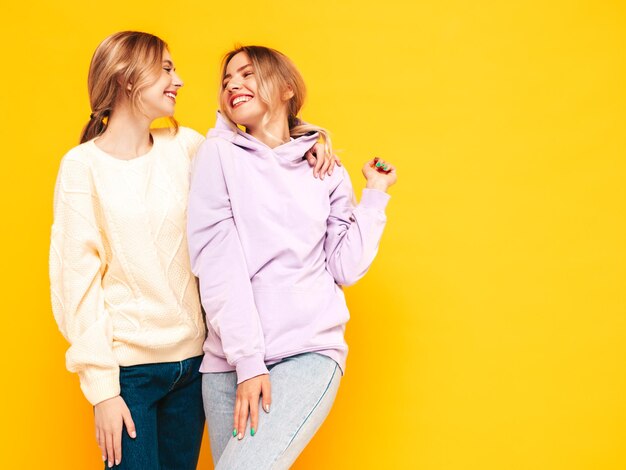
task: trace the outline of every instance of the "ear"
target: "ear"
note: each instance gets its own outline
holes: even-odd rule
[[[282,95],[282,99],[283,101],[287,101],[294,97],[294,93],[292,87],[288,85],[286,90],[284,91]]]
[[[131,90],[132,92],[133,85],[132,83],[128,83],[126,86],[125,93],[126,91],[126,95],[130,95]],[[119,75],[116,80],[118,85],[118,86],[122,87],[123,86],[122,79]]]

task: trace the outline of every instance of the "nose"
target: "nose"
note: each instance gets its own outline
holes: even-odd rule
[[[184,84],[184,83],[178,74],[174,71],[172,71],[172,85],[178,88],[182,87]]]
[[[231,79],[228,84],[227,87],[228,91],[233,92],[231,91],[237,90],[242,86],[234,80]]]

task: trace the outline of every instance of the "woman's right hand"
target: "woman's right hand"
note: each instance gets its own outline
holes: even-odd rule
[[[124,424],[131,438],[136,438],[136,429],[129,409],[121,396],[117,396],[98,403],[94,407],[96,434],[96,438],[102,453],[103,460],[108,460],[108,467],[112,468],[114,463],[119,466],[122,458],[122,452],[121,439]]]
[[[234,411],[234,424],[233,437],[237,436],[241,440],[244,436],[249,414],[251,423],[251,434],[253,437],[258,429],[258,417],[259,399],[262,395],[262,405],[265,412],[269,413],[271,401],[271,387],[269,374],[264,374],[249,379],[242,382],[237,386],[235,410]]]

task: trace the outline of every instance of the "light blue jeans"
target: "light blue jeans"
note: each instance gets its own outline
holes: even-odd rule
[[[259,421],[257,433],[251,437],[249,421],[242,441],[233,436],[233,418],[237,388],[235,372],[203,374],[202,385],[204,407],[208,425],[212,454],[216,470],[243,470],[288,469],[293,463],[320,427],[332,407],[341,379],[341,369],[333,360],[326,356],[314,353],[306,353],[285,359],[279,363],[269,366],[272,397],[270,412],[265,414],[259,403]]]

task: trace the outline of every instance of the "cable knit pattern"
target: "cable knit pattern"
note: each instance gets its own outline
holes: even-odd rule
[[[155,144],[147,154],[131,160],[116,159],[99,149],[92,140],[69,151],[62,160],[55,190],[50,262],[50,274],[53,312],[61,332],[71,345],[66,354],[67,369],[79,374],[82,390],[92,405],[119,394],[119,367],[147,363],[178,361],[201,354],[205,331],[196,282],[190,269],[186,237],[186,211],[189,182],[190,159],[205,138],[189,128],[180,128],[178,135],[167,129],[151,130]]]

